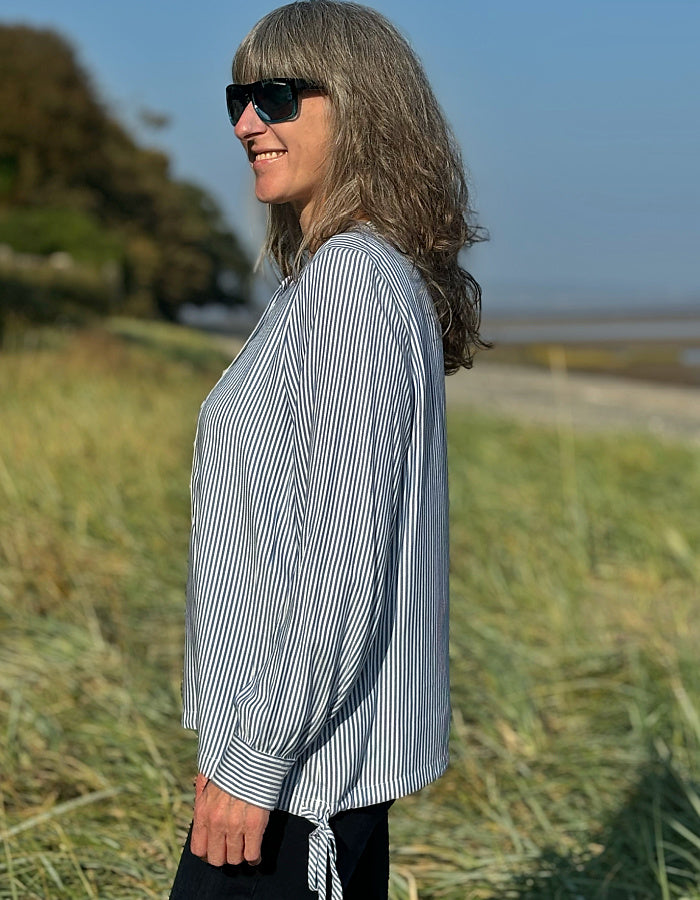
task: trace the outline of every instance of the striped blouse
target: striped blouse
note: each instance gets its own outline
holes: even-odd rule
[[[332,237],[314,255],[296,280],[286,279],[276,291],[253,334],[201,406],[197,429],[192,476],[192,522],[187,596],[183,725],[198,732],[198,769],[228,793],[264,808],[279,808],[307,818],[317,826],[310,839],[309,886],[325,900],[327,862],[331,860],[332,900],[342,897],[329,818],[339,811],[377,803],[412,792],[439,776],[446,767],[449,720],[448,647],[448,539],[443,357],[440,330],[426,285],[408,260],[366,226]]]

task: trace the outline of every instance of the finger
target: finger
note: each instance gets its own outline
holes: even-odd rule
[[[229,864],[234,865],[239,865],[244,861],[243,844],[243,840],[242,835],[227,835],[226,842],[226,859]]]
[[[224,832],[209,832],[206,851],[206,860],[209,864],[219,867],[223,865],[227,862],[227,843]]]
[[[256,849],[254,844],[252,848],[246,839],[243,851],[243,856],[246,862],[254,866],[259,865],[262,859],[259,844]]]
[[[264,829],[260,830],[256,829],[245,834],[244,849],[244,859],[251,865],[258,865],[261,861],[261,852],[262,838]]]
[[[207,853],[208,833],[206,828],[195,821],[193,825],[190,841],[190,849],[193,855],[206,859]]]

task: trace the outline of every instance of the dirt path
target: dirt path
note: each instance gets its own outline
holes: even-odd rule
[[[695,388],[652,384],[605,376],[544,370],[488,362],[481,358],[471,371],[462,371],[446,379],[448,405],[471,406],[491,413],[512,416],[522,420],[543,423],[558,423],[591,430],[611,430],[645,432],[675,438],[683,438],[700,445],[700,391]]]

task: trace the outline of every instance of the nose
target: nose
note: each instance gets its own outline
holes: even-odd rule
[[[267,126],[260,118],[257,114],[253,106],[252,102],[249,102],[235,126],[234,131],[239,140],[244,140],[252,135],[259,134],[265,131]]]

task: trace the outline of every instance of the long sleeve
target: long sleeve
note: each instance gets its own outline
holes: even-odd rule
[[[332,853],[329,819],[335,812],[403,796],[437,778],[447,765],[449,724],[448,617],[449,546],[445,424],[444,367],[440,329],[426,284],[409,260],[368,227],[330,237],[294,280],[287,279],[270,301],[256,329],[202,404],[197,424],[192,473],[192,522],[188,572],[183,689],[183,725],[198,732],[198,769],[229,793],[261,806],[286,810],[314,822],[309,883],[322,885]]]
[[[269,595],[258,598],[259,614],[246,627],[257,629],[253,640],[237,639],[233,665],[241,674],[228,680],[235,687],[229,697],[222,693],[220,703],[233,707],[231,738],[210,776],[220,787],[239,797],[271,809],[291,766],[343,712],[345,705],[361,702],[362,678],[388,638],[395,600],[396,522],[401,502],[401,488],[410,437],[413,401],[410,371],[409,337],[392,294],[393,289],[367,253],[343,246],[324,248],[303,272],[287,325],[288,341],[281,371],[291,430],[281,458],[289,468],[286,497],[288,516],[280,520],[284,578],[264,582]]]

